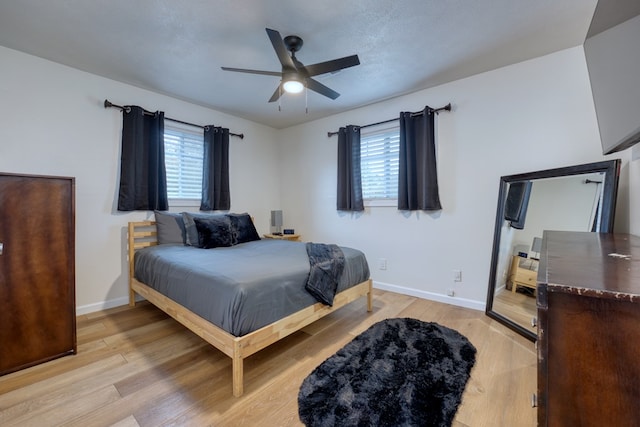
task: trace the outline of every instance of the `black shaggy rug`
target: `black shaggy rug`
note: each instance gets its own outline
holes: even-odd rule
[[[475,360],[476,349],[465,337],[456,331],[439,325],[408,318],[386,319],[373,325],[320,365],[303,381],[298,395],[299,415],[302,422],[309,426],[446,426],[451,425]]]

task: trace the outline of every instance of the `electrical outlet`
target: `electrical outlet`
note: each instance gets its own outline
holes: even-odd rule
[[[453,270],[453,281],[456,282],[462,282],[462,271],[460,270]]]
[[[380,258],[378,261],[378,266],[379,270],[386,270],[387,268],[387,260],[384,258]]]

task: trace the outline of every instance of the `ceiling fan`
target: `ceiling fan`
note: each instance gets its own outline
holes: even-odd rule
[[[277,72],[235,68],[221,67],[223,70],[237,72],[281,77],[281,81],[268,102],[273,102],[278,100],[283,90],[290,93],[300,93],[305,87],[332,99],[336,99],[340,94],[315,80],[311,77],[337,71],[360,64],[358,56],[353,55],[337,59],[305,66],[296,58],[295,54],[303,46],[303,41],[300,37],[293,35],[287,36],[283,39],[278,31],[266,27],[266,31],[275,51],[282,66],[282,72]]]

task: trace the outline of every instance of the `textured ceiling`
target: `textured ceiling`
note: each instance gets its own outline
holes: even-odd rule
[[[303,1],[297,0],[135,0],[88,1],[84,0],[0,0],[0,45],[44,58],[82,70],[205,106],[277,128],[283,128],[433,86],[578,45],[584,42],[598,0],[406,0],[402,1],[342,0]],[[319,81],[342,94],[334,101],[310,91],[306,98],[307,114],[304,95],[284,95],[280,104],[267,102],[280,80],[276,77],[226,72],[220,66],[280,71],[279,63],[265,31],[266,27],[276,29],[284,36],[294,34],[303,38],[304,46],[296,56],[302,63],[311,64],[354,54],[359,54],[361,65],[318,77]],[[109,99],[117,103],[136,103],[136,99]]]

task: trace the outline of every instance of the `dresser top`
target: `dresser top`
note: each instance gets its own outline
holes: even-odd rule
[[[538,281],[547,285],[548,291],[572,293],[597,297],[621,299],[640,302],[640,237],[627,234],[612,234],[583,232],[545,231],[543,243]]]

